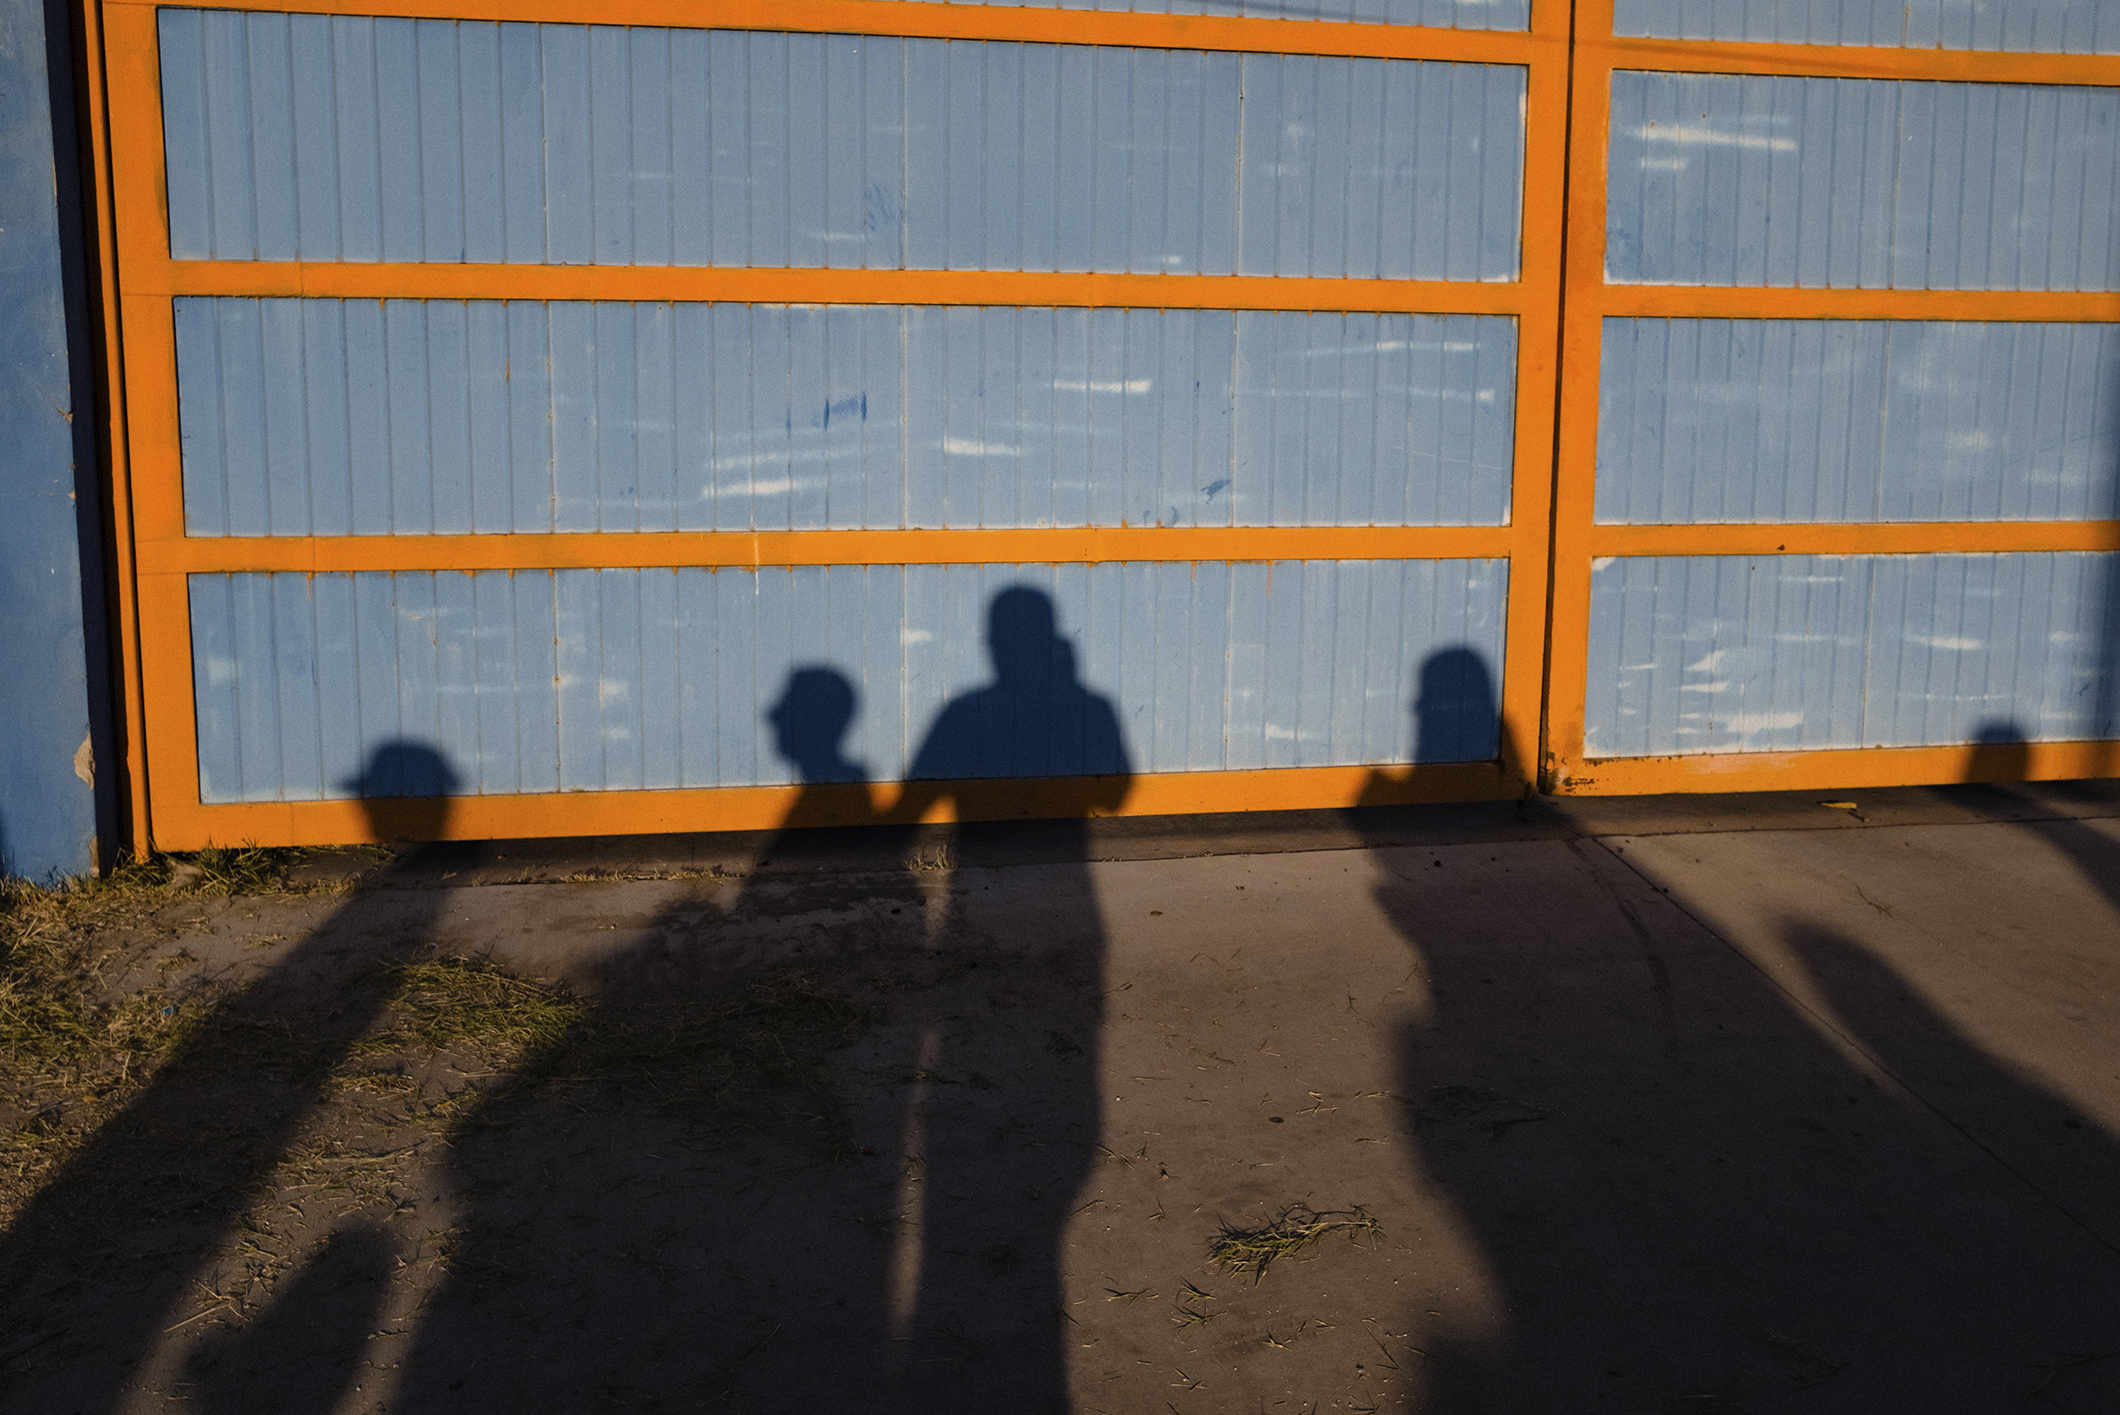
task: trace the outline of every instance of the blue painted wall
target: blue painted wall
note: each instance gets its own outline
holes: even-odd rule
[[[41,0],[0,0],[0,721],[6,736],[0,759],[0,872],[40,880],[88,871],[96,865],[99,831],[109,840],[113,823],[110,756],[97,503],[78,169],[72,120],[71,61],[65,8]]]

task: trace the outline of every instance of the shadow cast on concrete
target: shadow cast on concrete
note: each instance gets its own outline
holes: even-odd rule
[[[1486,1263],[1504,1315],[1492,1338],[1430,1353],[1430,1408],[1453,1413],[1722,1408],[1800,1411],[2113,1409],[2120,1394],[2109,1353],[2120,1316],[2111,1213],[2083,1215],[1982,1148],[1918,1098],[1926,1086],[1974,1092],[2049,1129],[2073,1196],[2120,1193],[2115,1138],[1985,1052],[1854,939],[1792,927],[1788,946],[1809,963],[1832,1016],[1811,1013],[1602,846],[1576,840],[1584,899],[1551,901],[1538,928],[1488,926],[1442,877],[1381,854],[1377,903],[1408,943],[1433,1005],[1400,1039],[1398,1072],[1413,1160],[1466,1224]],[[1920,1075],[1911,1094],[1894,1077]]]
[[[27,1333],[51,1321],[54,1298],[88,1314],[82,1334],[95,1342],[94,1357],[69,1366],[64,1387],[40,1392],[42,1408],[96,1413],[120,1407],[126,1385],[156,1348],[190,1290],[197,1265],[269,1191],[268,1180],[325,1095],[335,1070],[382,1015],[390,988],[387,966],[422,956],[443,896],[440,891],[380,889],[360,891],[295,948],[271,974],[213,1002],[193,1020],[161,1071],[47,1181],[0,1242],[0,1291],[6,1294],[8,1330]],[[367,796],[398,790],[408,778],[445,792],[455,784],[448,767],[430,747],[395,741],[376,749],[353,788]],[[425,837],[444,834],[447,802],[435,798],[412,824]],[[304,1408],[330,1409],[345,1391],[311,1388]],[[248,1341],[234,1348],[262,1359],[281,1360]]]

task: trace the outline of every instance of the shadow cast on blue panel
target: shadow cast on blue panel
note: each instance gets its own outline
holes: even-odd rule
[[[1469,646],[1456,646],[1431,653],[1422,663],[1415,696],[1410,705],[1413,727],[1411,758],[1415,768],[1423,765],[1491,760],[1498,754],[1502,727],[1498,692],[1494,676],[1485,658]],[[1371,772],[1356,805],[1363,807],[1395,804],[1413,773],[1379,769]]]
[[[0,1408],[104,1412],[127,1406],[139,1368],[175,1324],[191,1322],[198,1266],[256,1199],[332,1089],[335,1074],[386,1012],[400,966],[425,956],[446,892],[432,888],[388,888],[402,867],[386,867],[257,980],[198,1003],[175,1049],[149,1083],[99,1126],[27,1203],[0,1242],[0,1283],[7,1331],[31,1337],[56,1324],[93,1355],[30,1377],[14,1368]],[[326,1411],[338,1407],[359,1377],[353,1354],[372,1329],[373,1294],[348,1297],[346,1330],[313,1334],[343,1358],[324,1372],[288,1360],[278,1303],[269,1303],[257,1324],[201,1348],[193,1363],[194,1378],[226,1408]],[[444,834],[455,775],[437,752],[421,743],[391,742],[376,749],[355,786],[366,798],[378,832],[432,838]],[[287,1317],[308,1329],[340,1310],[304,1278],[288,1296],[305,1315]],[[352,1281],[381,1282],[377,1263],[356,1262]],[[386,801],[410,786],[431,794],[420,801]],[[193,1337],[214,1336],[215,1324],[184,1328]]]

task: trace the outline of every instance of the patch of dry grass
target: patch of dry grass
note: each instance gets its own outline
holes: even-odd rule
[[[811,1117],[823,1121],[836,1142],[843,1128],[829,1068],[829,1054],[859,1038],[878,1013],[806,968],[782,969],[733,984],[723,992],[661,1000],[585,1001],[558,986],[519,977],[480,959],[442,959],[392,968],[389,1019],[355,1049],[366,1062],[397,1055],[417,1066],[443,1054],[469,1057],[489,1069],[482,1084],[431,1113],[464,1128],[505,1122],[506,1105],[556,1088],[601,1090],[607,1101],[639,1099],[660,1110],[712,1125],[754,1125],[768,1096],[793,1092],[814,1102]]]
[[[143,933],[154,934],[153,916],[179,898],[282,892],[303,851],[240,846],[128,861],[105,877],[77,877],[46,888],[15,880],[0,880],[0,1224],[8,1223],[46,1176],[126,1098],[160,1071],[204,1011],[204,998],[174,994],[161,980],[115,995],[108,982]]]
[[[474,959],[446,957],[351,973],[302,993],[279,991],[259,1000],[184,983],[184,967],[142,968],[142,952],[173,934],[157,917],[180,898],[311,890],[288,882],[303,853],[243,847],[147,860],[102,878],[49,889],[0,882],[0,1230],[9,1229],[68,1159],[94,1144],[124,1157],[116,1172],[80,1176],[87,1184],[127,1195],[127,1209],[232,1205],[247,1239],[270,1247],[313,1201],[390,1211],[392,1187],[414,1171],[420,1147],[527,1120],[532,1109],[591,1089],[601,1104],[639,1103],[684,1123],[715,1129],[813,1135],[828,1152],[852,1151],[831,1073],[831,1053],[860,1037],[878,1013],[819,970],[788,969],[661,996],[605,1002]]]
[[[1251,1273],[1257,1281],[1274,1261],[1299,1251],[1331,1233],[1343,1232],[1353,1239],[1382,1233],[1376,1221],[1360,1205],[1346,1211],[1318,1211],[1300,1202],[1283,1209],[1271,1222],[1255,1228],[1226,1227],[1208,1244],[1209,1259],[1232,1273]]]

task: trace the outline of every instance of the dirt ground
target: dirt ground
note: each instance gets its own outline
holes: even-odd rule
[[[266,893],[166,891],[65,946],[130,1047],[118,1072],[12,1059],[10,1220],[0,1247],[0,1409],[42,1412],[539,1410],[1317,1412],[1331,1411],[2120,1411],[2120,791],[2088,787],[1793,797],[930,832],[916,841],[834,834],[593,842],[316,857]]]

